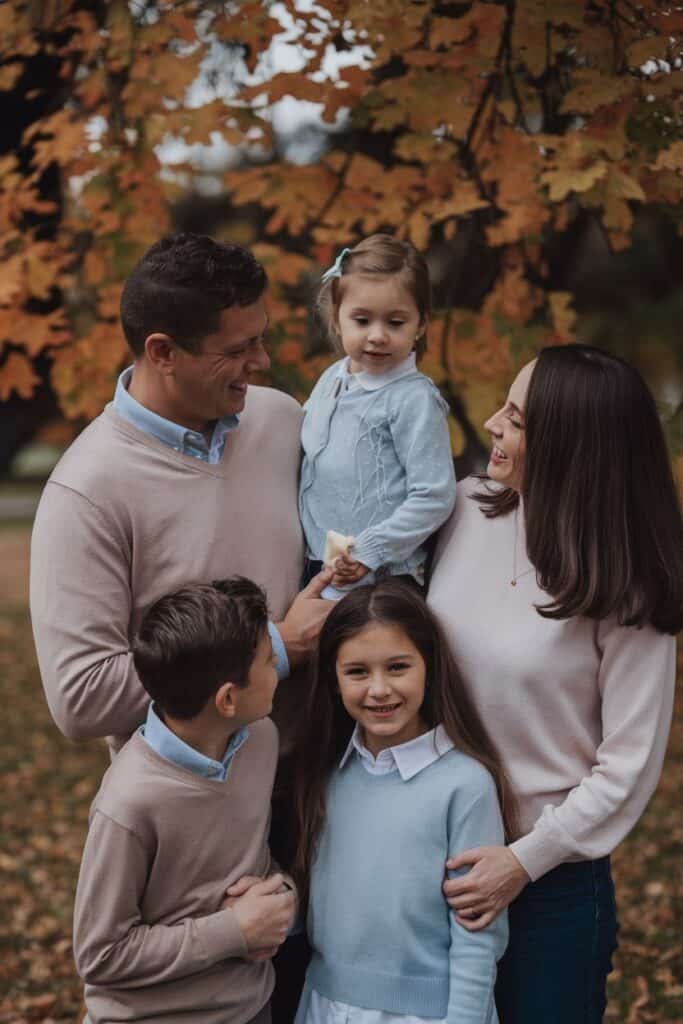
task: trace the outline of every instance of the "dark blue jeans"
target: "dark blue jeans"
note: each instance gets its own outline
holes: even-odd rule
[[[507,950],[499,964],[496,991],[496,1004],[501,1024],[601,1024],[606,1005],[606,979],[612,967],[611,958],[617,946],[617,923],[614,891],[608,857],[595,861],[563,864],[527,886],[509,908],[510,941]]]

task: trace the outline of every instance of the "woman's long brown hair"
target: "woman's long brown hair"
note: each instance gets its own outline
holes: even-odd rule
[[[660,632],[676,634],[683,626],[683,523],[666,444],[654,401],[639,373],[625,361],[593,347],[578,344],[544,349],[539,355],[530,380],[525,409],[526,452],[522,492],[528,556],[550,601],[536,608],[541,616],[561,620],[578,614],[601,620],[613,614],[621,625],[642,626],[649,623]],[[518,494],[507,487],[472,494],[487,517],[506,514],[518,505]]]
[[[498,754],[466,689],[438,622],[417,590],[404,583],[389,579],[372,586],[363,586],[352,591],[332,610],[323,627],[311,673],[311,684],[302,720],[302,728],[295,759],[294,786],[295,819],[298,838],[292,871],[302,894],[307,893],[309,872],[325,820],[327,783],[349,743],[355,723],[344,707],[339,694],[336,671],[337,654],[341,645],[371,624],[385,624],[400,628],[415,646],[424,660],[426,672],[425,698],[420,713],[430,729],[441,724],[456,747],[484,765],[493,778],[502,810],[507,840],[517,836],[515,803]]]

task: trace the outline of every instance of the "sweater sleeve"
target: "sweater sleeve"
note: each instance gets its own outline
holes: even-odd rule
[[[494,990],[498,961],[504,953],[508,939],[507,911],[502,913],[486,928],[477,932],[469,932],[458,923],[454,913],[450,911],[450,989],[447,1018],[448,1024],[492,1024],[496,1019],[494,1004]],[[457,800],[452,801],[449,823],[449,857],[469,849],[486,845],[504,845],[504,829],[494,783],[489,777],[483,790],[470,801],[464,814]],[[451,878],[466,873],[465,869],[449,873]]]
[[[93,816],[83,854],[74,907],[74,955],[79,976],[88,984],[122,989],[149,986],[194,974],[224,959],[244,956],[247,950],[236,916],[230,908],[202,917],[185,919],[172,925],[146,923],[142,920],[141,905],[150,865],[148,857],[140,838],[96,809]]]
[[[402,392],[390,426],[397,457],[406,474],[406,499],[389,517],[358,534],[352,549],[352,556],[371,569],[405,560],[432,535],[449,516],[454,506],[456,485],[450,439],[443,403],[433,386],[414,388],[409,398]]]
[[[618,626],[610,619],[597,626],[597,642],[601,657],[598,682],[601,698],[602,737],[591,772],[574,787],[559,806],[546,805],[530,833],[510,845],[512,850],[533,881],[567,859],[595,859],[609,854],[637,822],[657,785],[666,748],[672,713],[675,679],[675,641],[673,637],[660,634],[649,626],[640,629]]]
[[[56,483],[48,483],[41,499],[32,534],[30,603],[34,637],[40,670],[50,709],[59,728],[68,738],[79,740],[115,734],[130,735],[143,720],[149,700],[135,672],[128,636],[131,615],[130,556],[125,542],[103,511],[79,493]]]

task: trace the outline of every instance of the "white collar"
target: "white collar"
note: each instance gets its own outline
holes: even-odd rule
[[[395,366],[385,372],[377,374],[363,370],[357,373],[350,373],[350,359],[348,355],[342,362],[340,370],[340,377],[345,380],[348,388],[360,387],[366,391],[375,391],[401,378],[417,371],[415,352],[411,352],[407,357]]]
[[[381,751],[376,760],[361,740],[359,727],[357,723],[339,766],[340,771],[349,760],[354,751],[362,758],[369,759],[374,762],[386,761],[388,766],[395,765],[403,781],[407,781],[432,764],[455,746],[441,724],[412,740]]]

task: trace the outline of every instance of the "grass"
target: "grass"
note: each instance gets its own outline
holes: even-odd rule
[[[3,781],[0,797],[0,1024],[72,1024],[80,1006],[81,988],[72,964],[71,933],[72,902],[89,805],[109,758],[102,743],[74,745],[60,736],[50,717],[39,680],[26,607],[26,563],[28,552],[28,527],[20,526],[0,532],[0,562],[3,566],[3,591],[0,597],[0,671],[3,682],[3,712],[0,716],[0,765]],[[640,824],[614,855],[614,865],[621,926],[620,947],[610,981],[610,1000],[606,1022],[628,1024],[683,1024],[683,820],[680,807],[683,782],[683,709],[679,692],[676,721],[660,786]]]

